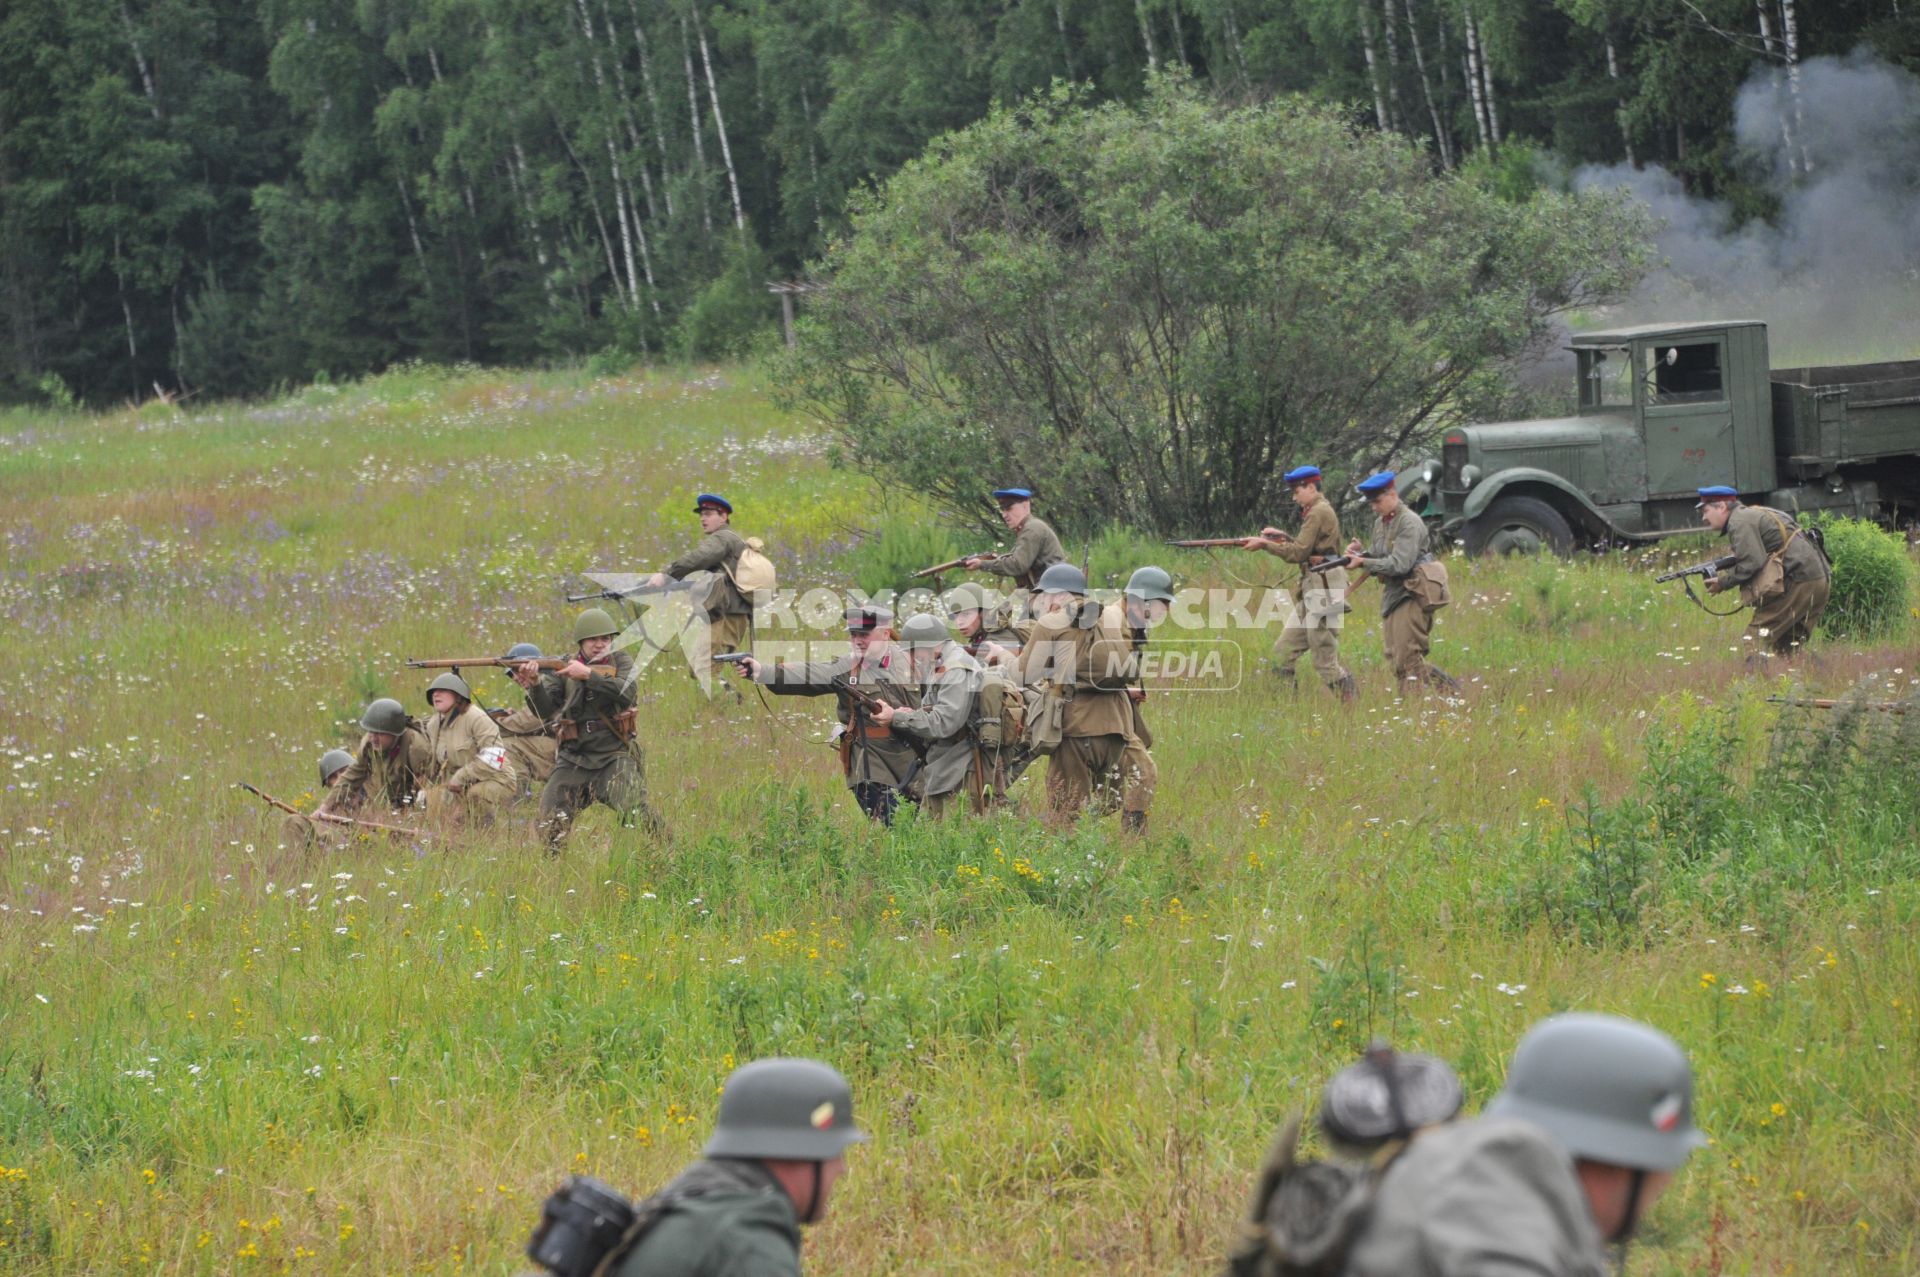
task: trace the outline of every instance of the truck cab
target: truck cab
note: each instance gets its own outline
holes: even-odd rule
[[[1464,426],[1446,431],[1427,512],[1446,533],[1464,541],[1469,553],[1568,553],[1576,547],[1611,540],[1640,540],[1700,529],[1694,506],[1698,486],[1728,482],[1743,492],[1769,492],[1776,481],[1766,328],[1759,320],[1637,326],[1578,334],[1571,340],[1578,388],[1576,415],[1559,419]]]

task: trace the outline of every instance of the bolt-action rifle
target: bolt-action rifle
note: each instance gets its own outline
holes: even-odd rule
[[[499,667],[511,670],[529,662],[546,672],[558,672],[577,659],[573,657],[557,658],[526,658],[522,660],[512,660],[505,657],[485,657],[478,658],[409,659],[405,663],[406,667],[417,669],[450,669],[456,671],[469,667]],[[598,678],[611,678],[616,675],[612,664],[587,663],[591,676]]]
[[[318,811],[307,813],[282,800],[277,798],[246,782],[235,782],[235,786],[255,795],[271,806],[289,814],[309,818],[319,822],[360,827],[411,837],[420,837],[422,832],[401,826],[350,817],[330,812]]]
[[[1905,702],[1873,701],[1850,702],[1828,698],[1808,698],[1788,697],[1775,695],[1767,697],[1767,702],[1787,706],[1824,709],[1831,709],[1845,705],[1856,705],[1861,709],[1898,714],[1908,712],[1911,703]]]
[[[915,571],[911,574],[911,578],[937,577],[947,572],[965,567],[969,559],[994,557],[992,550],[964,556]]]

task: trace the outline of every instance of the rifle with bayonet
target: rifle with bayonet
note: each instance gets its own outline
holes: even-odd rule
[[[470,667],[497,667],[512,670],[530,662],[545,672],[558,672],[573,662],[576,657],[509,659],[505,657],[409,659],[404,662],[406,667],[416,669],[448,669],[456,671]],[[596,678],[611,678],[615,676],[615,668],[610,664],[588,663],[590,675]]]
[[[423,837],[422,832],[402,826],[350,817],[336,813],[317,810],[311,813],[302,812],[291,804],[277,798],[246,782],[235,782],[235,786],[255,795],[271,806],[286,813],[325,823],[358,827],[411,837]]]
[[[938,577],[949,571],[964,568],[970,559],[995,557],[993,550],[964,556],[915,571],[911,574],[911,578]]]

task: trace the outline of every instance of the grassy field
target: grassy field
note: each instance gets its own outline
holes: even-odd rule
[[[1365,699],[1350,713],[1317,694],[1295,701],[1256,668],[1234,694],[1168,695],[1152,707],[1162,784],[1149,841],[1124,846],[1112,819],[1053,836],[1025,812],[986,822],[874,830],[846,802],[823,739],[824,702],[706,702],[681,670],[657,663],[641,689],[650,783],[672,837],[658,845],[593,813],[562,860],[541,857],[519,823],[429,850],[369,839],[326,854],[281,849],[278,818],[229,786],[240,779],[310,802],[316,754],[344,742],[365,698],[388,691],[423,709],[405,657],[560,645],[581,571],[656,567],[693,538],[692,493],[725,491],[793,585],[844,585],[883,554],[863,529],[930,536],[914,502],[828,467],[825,442],[779,414],[750,373],[508,377],[412,370],[259,407],[68,418],[1,416],[0,741],[0,1273],[511,1272],[544,1192],[573,1169],[644,1191],[698,1150],[729,1068],[758,1054],[818,1054],[847,1070],[873,1136],[807,1251],[815,1273],[1208,1273],[1271,1130],[1374,1032],[1456,1061],[1475,1105],[1491,1093],[1524,1026],[1565,1007],[1620,1011],[1664,1026],[1694,1054],[1706,1147],[1653,1217],[1638,1273],[1903,1273],[1920,1268],[1920,897],[1913,734],[1840,750],[1778,728],[1784,677],[1743,673],[1736,621],[1707,618],[1631,561],[1460,563],[1434,657],[1473,683],[1462,704],[1394,705],[1367,594],[1345,645]],[[1873,646],[1830,642],[1798,687],[1834,695],[1873,675],[1888,696],[1920,687],[1920,620]],[[1168,561],[1184,583],[1271,583],[1274,559]],[[1115,533],[1094,558],[1109,584],[1137,552]]]

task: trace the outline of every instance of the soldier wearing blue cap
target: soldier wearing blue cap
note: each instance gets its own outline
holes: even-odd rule
[[[704,534],[696,546],[650,578],[648,584],[657,589],[701,571],[715,574],[704,601],[709,628],[708,635],[710,653],[715,656],[741,650],[751,629],[754,603],[738,585],[741,556],[755,547],[730,527],[733,508],[727,498],[706,492],[697,496],[694,508]]]
[[[527,702],[519,708],[496,707],[488,711],[499,729],[501,740],[521,786],[520,797],[524,798],[540,792],[554,770],[557,754],[557,742],[549,725]],[[537,645],[522,642],[514,645],[505,655],[509,661],[539,660],[542,654]],[[506,676],[512,678],[511,667]]]
[[[1712,594],[1738,585],[1742,603],[1754,610],[1742,640],[1753,645],[1752,652],[1790,657],[1811,638],[1829,600],[1831,569],[1824,552],[1788,514],[1768,507],[1743,505],[1733,487],[1718,485],[1699,488],[1699,509],[1709,529],[1727,534],[1736,563],[1706,583]]]
[[[1421,518],[1402,504],[1392,471],[1379,472],[1356,484],[1356,490],[1366,497],[1374,516],[1370,547],[1363,550],[1358,538],[1349,543],[1345,566],[1364,569],[1382,581],[1383,646],[1399,684],[1433,682],[1448,692],[1459,689],[1458,681],[1427,662],[1434,613],[1451,601],[1446,571],[1431,552],[1429,532]]]
[[[992,494],[1000,506],[1001,516],[1007,527],[1015,533],[1015,543],[1009,552],[994,556],[971,556],[965,562],[965,568],[1012,577],[1022,590],[1032,590],[1042,573],[1053,564],[1064,562],[1066,557],[1058,536],[1048,524],[1032,515],[1033,490],[1021,487],[996,489]]]
[[[1356,699],[1356,684],[1351,674],[1338,659],[1338,635],[1346,614],[1348,582],[1338,517],[1321,493],[1322,471],[1315,465],[1302,465],[1283,475],[1303,518],[1296,535],[1272,526],[1241,542],[1244,549],[1266,551],[1302,568],[1293,596],[1294,606],[1274,650],[1275,672],[1292,685],[1299,656],[1310,653],[1316,674],[1346,703]]]

